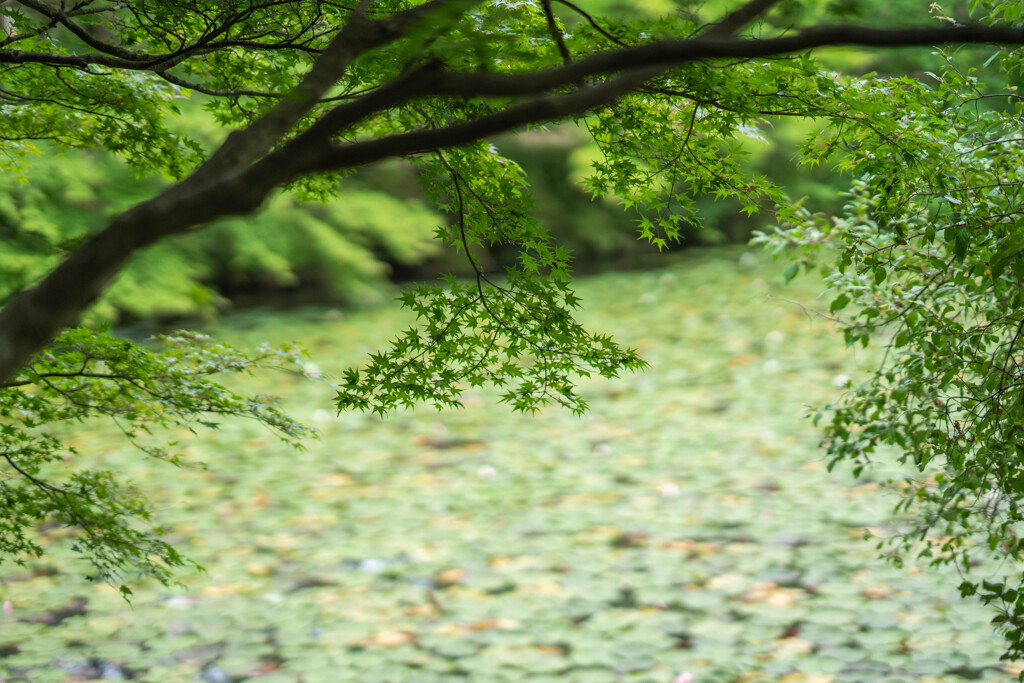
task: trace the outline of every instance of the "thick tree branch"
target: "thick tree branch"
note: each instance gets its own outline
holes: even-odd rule
[[[124,213],[78,248],[36,286],[13,297],[0,313],[0,383],[6,382],[61,329],[73,325],[83,311],[87,309],[122,268],[133,253],[167,236],[223,216],[248,212],[257,208],[265,196],[256,196],[228,183],[221,183],[201,192],[186,193],[181,183]]]
[[[368,19],[358,11],[332,41],[291,96],[280,99],[266,115],[246,129],[233,133],[219,150],[190,177],[122,215],[80,247],[38,285],[14,297],[0,314],[0,383],[7,381],[62,328],[73,324],[123,266],[132,253],[163,238],[225,216],[253,212],[273,189],[306,174],[364,165],[387,158],[413,155],[466,144],[528,125],[572,117],[608,103],[642,86],[648,79],[694,60],[714,58],[766,58],[827,46],[901,47],[950,43],[985,43],[1024,44],[1024,30],[1005,27],[966,26],[890,30],[840,26],[812,28],[790,36],[767,39],[735,39],[706,35],[687,40],[669,39],[598,54],[547,70],[523,74],[459,73],[432,64],[399,77],[361,98],[336,107],[307,130],[282,145],[282,141],[338,81],[353,60],[368,51],[403,37],[408,28],[438,7],[456,11],[467,9],[470,0],[437,0],[383,19]],[[366,118],[426,95],[470,97],[531,98],[494,113],[434,130],[421,130],[342,145],[331,144],[337,133]],[[577,84],[610,76],[609,81],[581,87]],[[765,8],[768,0],[747,7]]]
[[[762,58],[776,57],[823,47],[842,46],[885,47],[894,48],[951,44],[973,44],[984,43],[1024,45],[1024,29],[992,26],[970,25],[966,26],[904,29],[880,29],[846,26],[824,26],[807,29],[793,35],[774,38],[716,38],[705,35],[690,39],[667,39],[605,52],[579,59],[569,64],[538,72],[513,74],[446,72],[443,81],[430,93],[440,95],[510,97],[535,95],[591,78],[638,68],[659,68],[665,70],[699,59]]]
[[[369,20],[358,7],[346,25],[334,38],[296,88],[287,97],[282,99],[266,114],[246,129],[232,133],[225,142],[186,182],[202,184],[217,174],[238,169],[264,155],[305,116],[340,79],[351,62],[366,52],[398,39],[411,25],[439,7],[450,4],[450,0],[434,0],[416,8],[395,14],[384,19]]]
[[[409,72],[357,100],[339,106],[327,113],[305,132],[274,153],[268,165],[284,178],[291,173],[308,173],[373,163],[391,154],[415,154],[426,150],[391,152],[376,156],[379,150],[391,149],[392,142],[399,137],[408,142],[425,135],[438,140],[443,131],[488,130],[483,136],[506,132],[514,128],[577,113],[571,102],[591,102],[591,107],[606,103],[619,95],[601,100],[601,93],[619,93],[609,82],[598,88],[584,89],[564,98],[542,98],[472,122],[430,131],[421,131],[333,148],[334,160],[307,166],[307,162],[325,150],[330,138],[370,116],[423,96],[490,97],[535,96],[597,77],[633,69],[614,81],[617,85],[632,81],[635,89],[652,76],[638,76],[645,72],[659,73],[708,56],[736,58],[740,57],[773,56],[820,46],[859,41],[882,43],[895,40],[895,32],[910,41],[935,42],[971,42],[970,37],[991,36],[986,27],[964,27],[902,31],[824,27],[786,38],[725,40],[703,37],[686,40],[667,40],[595,55],[563,66],[529,74],[504,74],[453,72],[433,63]],[[1024,30],[1009,30],[1001,33],[1003,38],[1015,37],[1017,42],[1024,42]],[[559,110],[563,103],[572,111],[555,115],[543,113]],[[447,147],[463,143],[439,143],[438,148]],[[970,32],[975,28],[984,28],[981,34]],[[917,33],[927,33],[928,41]],[[480,139],[471,135],[467,142]]]
[[[285,183],[301,175],[361,166],[388,158],[407,156],[468,144],[484,138],[533,124],[557,120],[575,116],[612,101],[640,87],[648,80],[663,72],[663,67],[632,70],[601,84],[585,87],[565,95],[541,97],[486,116],[436,129],[422,130],[343,145],[329,145],[319,136],[301,135],[257,164],[244,176],[247,182],[257,186]]]
[[[401,37],[409,27],[444,5],[468,8],[467,0],[438,0],[380,19],[368,20],[361,9],[368,3],[364,0],[293,92],[248,128],[231,134],[222,146],[188,178],[118,217],[112,224],[79,247],[38,285],[14,297],[0,313],[0,383],[6,381],[62,328],[72,325],[126,263],[131,254],[163,238],[224,216],[248,213],[256,209],[276,185],[246,185],[236,175],[275,146],[337,82],[352,61],[364,53]]]
[[[338,105],[323,115],[304,132],[300,137],[307,139],[316,138],[318,145],[327,143],[329,139],[375,114],[389,110],[416,98],[438,93],[445,74],[439,62],[431,62],[418,68],[409,70],[388,83],[352,101]]]
[[[0,49],[0,64],[24,64],[33,63],[51,66],[63,66],[86,70],[93,66],[134,71],[163,71],[194,58],[220,51],[241,47],[257,50],[297,50],[314,54],[320,51],[288,41],[278,43],[236,39],[209,42],[201,41],[173,52],[156,54],[140,53],[130,53],[133,57],[116,56],[103,53],[68,54],[26,51],[10,49]]]
[[[75,22],[63,11],[63,7],[53,7],[39,0],[17,0],[20,5],[31,9],[50,19],[52,23],[62,25],[88,46],[101,53],[129,61],[147,61],[151,56],[132,51],[97,39],[86,30]]]

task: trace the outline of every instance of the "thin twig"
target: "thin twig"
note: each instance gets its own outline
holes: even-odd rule
[[[561,55],[564,64],[569,64],[572,60],[571,55],[565,43],[563,34],[552,11],[551,0],[542,0],[542,5],[545,15],[549,32],[552,38],[555,42]]]

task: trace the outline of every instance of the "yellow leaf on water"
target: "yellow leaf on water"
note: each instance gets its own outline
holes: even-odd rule
[[[600,491],[596,492],[591,492],[571,494],[557,497],[543,502],[542,505],[549,506],[561,505],[576,506],[583,506],[595,504],[600,504],[613,502],[621,498],[623,494],[617,491]]]
[[[431,527],[443,529],[458,529],[458,530],[471,528],[472,521],[463,517],[447,515],[446,516],[432,517],[428,519],[428,523]]]
[[[433,605],[426,603],[419,604],[411,605],[402,608],[402,613],[407,616],[431,616],[437,613],[437,609]]]
[[[1024,672],[1024,661],[1017,661],[1013,662],[1002,662],[997,668],[1000,672],[1010,674],[1016,676]]]
[[[266,506],[270,500],[270,495],[264,490],[259,488],[254,491],[251,499],[254,504],[260,507]]]
[[[542,557],[531,555],[516,555],[512,556],[504,555],[494,555],[489,557],[487,561],[490,566],[497,569],[504,569],[508,568],[523,569],[542,567],[547,566]]]
[[[775,656],[786,658],[813,652],[815,648],[815,643],[807,639],[796,637],[786,637],[775,642],[772,648]],[[796,680],[807,680],[805,679],[793,679]]]
[[[467,626],[461,624],[451,623],[444,623],[436,626],[433,630],[433,632],[440,635],[461,637],[468,633],[469,629]]]
[[[447,587],[455,584],[465,577],[466,573],[463,569],[453,568],[441,572],[433,578],[434,585],[438,587]]]
[[[892,594],[892,590],[888,586],[880,585],[873,585],[871,586],[867,586],[861,590],[861,595],[869,599],[879,599],[888,597]]]
[[[473,624],[471,628],[474,630],[515,630],[521,625],[517,620],[499,617],[497,618],[486,619]]]
[[[699,556],[711,555],[720,552],[720,545],[710,542],[697,541],[686,539],[681,539],[663,543],[661,547],[673,550],[678,550],[695,554]]]
[[[745,581],[744,577],[738,574],[732,573],[727,573],[712,578],[707,581],[705,585],[706,588],[716,590],[735,588],[744,583]]]
[[[361,642],[362,647],[396,647],[407,644],[413,643],[417,641],[416,635],[405,631],[383,631]]]
[[[252,587],[246,584],[239,582],[230,582],[228,583],[204,586],[202,590],[203,594],[212,597],[222,597],[247,593],[252,592]]]
[[[778,607],[788,607],[795,604],[807,594],[801,589],[794,589],[787,588],[780,589],[770,594],[764,601],[766,604]]]
[[[329,493],[328,489],[335,489],[350,486],[355,483],[355,479],[351,475],[343,473],[332,473],[317,478],[316,485],[319,490],[317,493],[324,494]]]
[[[251,575],[258,576],[266,576],[270,574],[272,569],[271,565],[264,563],[252,562],[245,565],[245,571]]]
[[[755,584],[739,599],[743,602],[761,602],[778,607],[790,607],[806,596],[806,590],[795,588],[783,588],[772,582],[760,582]]]
[[[880,484],[875,483],[866,484],[847,488],[843,493],[844,497],[856,497],[868,494],[873,493],[880,488]]]
[[[508,565],[513,561],[510,557],[502,555],[496,555],[488,558],[487,563],[488,561],[489,566],[496,568],[500,568]]]

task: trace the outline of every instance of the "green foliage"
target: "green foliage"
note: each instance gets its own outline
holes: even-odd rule
[[[419,324],[400,335],[386,352],[372,355],[368,367],[347,371],[336,401],[340,410],[355,408],[384,414],[400,406],[430,402],[439,408],[459,405],[464,388],[488,384],[507,388],[501,399],[518,411],[533,412],[550,401],[580,413],[586,409],[586,401],[574,390],[574,379],[595,372],[607,378],[646,366],[635,351],[623,348],[609,337],[587,331],[572,317],[579,300],[569,287],[570,255],[564,247],[553,245],[549,234],[526,209],[530,203],[522,170],[490,145],[440,154],[436,162],[424,165],[423,185],[440,208],[456,215],[455,223],[438,229],[438,237],[465,255],[475,271],[475,279],[466,283],[449,276],[443,285],[424,284],[406,289],[400,297],[403,306],[414,312]],[[496,243],[515,245],[520,261],[508,269],[504,280],[497,279],[483,271],[473,251]]]
[[[878,372],[814,417],[825,422],[826,446],[833,463],[852,462],[860,469],[871,466],[882,446],[894,446],[910,472],[897,482],[906,495],[900,506],[916,511],[916,523],[888,540],[900,558],[909,553],[963,570],[962,594],[979,594],[1001,612],[994,621],[1007,638],[1008,658],[1024,656],[1024,574],[1005,579],[978,577],[970,569],[980,555],[1019,562],[1024,556],[1019,530],[1024,521],[1021,436],[1024,429],[1021,333],[1024,323],[1024,206],[1021,193],[1024,148],[1019,116],[1022,101],[1009,80],[981,79],[972,64],[954,50],[943,52],[947,64],[925,84],[904,79],[852,84],[860,97],[855,111],[886,113],[863,120],[838,117],[803,149],[805,163],[823,162],[837,148],[847,152],[840,164],[859,176],[841,215],[833,218],[798,211],[782,229],[763,239],[779,251],[789,244],[800,248],[786,254],[807,270],[820,263],[833,296],[829,312],[839,316],[848,345],[882,344],[888,353]],[[1022,54],[993,48],[989,59],[1008,75],[1020,72]],[[1012,14],[1017,2],[990,5],[992,16]],[[874,91],[886,99],[873,108],[863,94]]]
[[[124,572],[131,571],[167,582],[173,570],[188,563],[177,551],[161,539],[161,529],[153,526],[151,506],[121,475],[80,462],[67,427],[98,415],[109,417],[143,454],[179,466],[182,462],[173,442],[165,446],[146,442],[153,429],[175,427],[194,433],[201,429],[216,429],[221,418],[244,417],[261,422],[294,447],[314,432],[284,415],[273,398],[259,395],[241,396],[214,381],[216,374],[248,373],[257,368],[302,368],[296,349],[262,347],[248,355],[194,333],[183,332],[157,339],[157,351],[105,333],[78,329],[65,332],[14,380],[0,387],[0,433],[2,437],[0,491],[4,514],[0,528],[0,560],[24,564],[26,556],[39,556],[44,551],[32,530],[44,523],[56,523],[72,529],[73,548],[92,562],[97,580],[124,581]],[[130,596],[130,588],[123,584],[120,591]]]
[[[830,410],[827,444],[832,460],[866,466],[881,445],[896,446],[917,471],[905,483],[907,504],[923,516],[896,544],[934,559],[966,568],[974,552],[1021,559],[1019,444],[1024,415],[1019,341],[1024,328],[1019,193],[1023,149],[1014,81],[1024,70],[1020,52],[990,48],[1006,82],[991,86],[952,52],[930,78],[850,76],[798,49],[778,50],[765,59],[676,58],[680,40],[706,29],[709,53],[728,42],[741,58],[756,38],[730,41],[719,12],[624,13],[609,19],[562,7],[574,19],[560,24],[549,3],[457,0],[430,5],[391,0],[370,3],[366,17],[335,3],[286,1],[270,3],[148,0],[99,8],[29,1],[3,4],[5,59],[25,66],[0,70],[6,150],[12,160],[46,137],[63,146],[105,147],[141,170],[181,178],[206,154],[196,125],[181,134],[164,119],[189,89],[211,95],[208,109],[219,125],[243,127],[199,171],[120,223],[156,240],[222,216],[251,211],[281,184],[295,192],[270,204],[261,223],[236,218],[161,243],[126,272],[105,303],[149,315],[176,302],[198,311],[213,300],[207,281],[253,272],[287,284],[305,267],[333,272],[334,286],[365,295],[361,285],[380,272],[373,247],[418,256],[425,252],[403,226],[422,226],[433,213],[337,182],[365,161],[410,156],[435,211],[447,215],[435,237],[468,261],[471,277],[411,288],[400,300],[419,320],[361,366],[344,373],[336,405],[383,414],[426,401],[440,407],[462,405],[469,390],[492,384],[516,411],[535,412],[552,403],[579,413],[588,403],[574,382],[591,374],[609,377],[645,366],[638,353],[577,322],[578,298],[570,286],[572,256],[531,213],[529,184],[520,166],[481,140],[494,132],[535,131],[543,122],[575,123],[599,150],[584,185],[591,194],[637,210],[639,238],[663,250],[701,222],[698,202],[707,197],[730,200],[747,216],[767,209],[784,229],[763,239],[778,248],[801,246],[787,280],[834,245],[839,261],[827,270],[834,314],[852,310],[845,329],[849,344],[864,344],[893,327],[882,369]],[[244,400],[205,379],[210,372],[246,370],[266,362],[186,336],[181,356],[151,353],[102,335],[73,330],[36,356],[6,390],[12,520],[6,528],[9,552],[37,552],[26,526],[53,516],[82,530],[80,547],[105,576],[133,565],[162,579],[182,558],[142,526],[148,509],[119,494],[110,474],[70,473],[50,484],[60,454],[69,452],[44,425],[97,412],[126,421],[130,438],[149,423],[192,426],[206,413],[247,414],[295,438],[303,431],[265,402]],[[742,159],[771,123],[786,116],[821,124],[800,150],[805,165],[830,165],[859,179],[844,214],[832,220],[813,215]],[[12,293],[33,283],[92,228],[69,221],[61,169],[56,184],[32,185],[2,202]],[[890,4],[812,1],[776,7],[756,26],[736,27],[748,35],[827,17],[854,15]],[[1002,605],[1010,655],[1024,651],[1024,594],[1014,584],[966,580],[962,591]],[[986,22],[1019,23],[1018,1],[973,5]],[[481,253],[496,244],[517,255],[504,272],[490,272]],[[78,181],[68,200],[122,209]],[[617,73],[586,68],[614,49],[627,58]],[[341,189],[337,202],[300,213],[291,197],[329,198]],[[145,211],[169,205],[184,208],[178,223]],[[412,6],[427,10],[406,24],[391,14]],[[630,67],[651,46],[658,61]],[[160,222],[160,231],[130,221],[141,216]],[[53,328],[70,317],[64,310],[48,320]]]
[[[657,249],[636,239],[637,211],[620,211],[616,198],[608,197],[603,201],[594,201],[581,182],[593,171],[591,161],[603,157],[598,146],[591,142],[584,128],[570,124],[528,135],[510,136],[499,141],[497,145],[502,154],[516,161],[530,179],[531,196],[534,201],[531,211],[561,245],[572,251],[574,269],[578,272],[600,271],[610,267],[633,266],[649,257],[658,258]],[[701,231],[690,225],[683,229],[683,247],[723,242],[723,236],[718,230],[732,218],[728,208],[720,214],[709,218],[710,229]],[[488,249],[497,262],[515,259],[514,248],[498,246]]]
[[[73,55],[89,54],[91,48],[106,53],[110,66],[124,69],[113,79],[104,64],[88,66],[26,63],[4,71],[0,79],[4,94],[4,155],[0,162],[16,163],[23,154],[41,151],[35,140],[49,140],[68,147],[104,148],[116,152],[138,170],[154,170],[180,178],[205,155],[195,138],[166,126],[168,114],[176,113],[181,92],[192,87],[225,94],[224,104],[211,105],[223,122],[237,122],[253,115],[253,108],[238,106],[238,98],[250,93],[285,92],[293,86],[317,50],[322,48],[347,15],[330,2],[288,3],[287,7],[239,2],[142,0],[127,7],[111,7],[99,12],[87,5],[59,9],[64,15],[55,20],[9,2],[0,7],[0,16],[8,22],[16,40],[8,41],[21,51]],[[165,55],[165,70],[137,69],[138,62],[150,54]],[[82,27],[77,32],[63,29],[71,19]],[[204,48],[184,55],[180,51],[188,44]]]

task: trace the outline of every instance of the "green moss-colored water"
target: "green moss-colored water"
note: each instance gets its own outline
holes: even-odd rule
[[[554,408],[533,416],[513,415],[488,392],[470,394],[465,411],[405,413],[385,419],[332,412],[330,387],[294,376],[267,376],[251,382],[281,394],[292,413],[319,426],[323,437],[294,453],[254,425],[231,423],[197,441],[178,434],[181,449],[208,468],[179,469],[147,461],[102,424],[82,426],[75,439],[86,456],[127,472],[154,499],[178,546],[207,568],[208,575],[185,576],[177,592],[142,584],[129,608],[110,587],[84,582],[89,569],[62,548],[58,529],[54,557],[25,568],[3,567],[2,597],[14,609],[0,616],[0,680],[41,682],[128,678],[156,683],[257,680],[290,683],[456,681],[670,682],[684,670],[698,683],[737,681],[1010,681],[985,607],[958,599],[956,573],[908,564],[900,570],[882,562],[863,533],[893,529],[892,493],[842,472],[828,473],[804,404],[824,404],[838,396],[837,381],[862,376],[874,356],[845,349],[828,322],[785,298],[823,310],[812,281],[783,288],[781,269],[731,250],[689,253],[662,271],[606,275],[579,282],[588,322],[637,346],[653,366],[642,375],[583,383],[593,411],[581,419]],[[393,309],[354,313],[309,309],[290,313],[240,314],[227,319],[213,332],[234,343],[299,340],[321,371],[337,374],[408,322]]]

